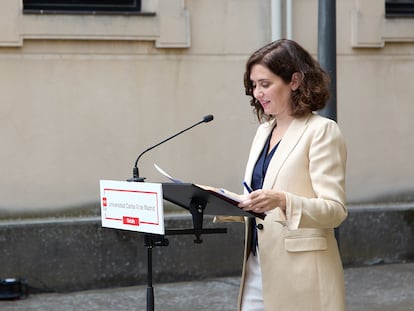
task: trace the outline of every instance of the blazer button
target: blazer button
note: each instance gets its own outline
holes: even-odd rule
[[[263,224],[262,225],[261,223],[257,225],[257,227],[259,230],[263,230],[264,227]]]

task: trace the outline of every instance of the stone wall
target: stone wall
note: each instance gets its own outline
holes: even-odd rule
[[[14,221],[4,221],[0,223],[0,278],[13,277],[25,278],[34,291],[71,291],[98,288],[145,284],[147,279],[147,250],[144,245],[144,235],[140,233],[102,228],[99,217],[72,218]],[[344,265],[360,265],[414,261],[414,205],[399,206],[351,206],[348,219],[339,228],[340,249]],[[154,282],[166,282],[203,279],[211,277],[236,275],[240,274],[244,232],[244,225],[237,223],[213,224],[211,217],[205,217],[204,228],[227,228],[227,234],[202,235],[203,244],[195,244],[193,235],[177,235],[165,236],[169,241],[169,247],[156,247],[152,249]],[[191,228],[192,222],[188,214],[166,216],[166,229]]]

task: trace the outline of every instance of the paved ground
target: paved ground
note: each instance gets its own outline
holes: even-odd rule
[[[414,263],[405,264],[379,265],[375,266],[345,269],[348,311],[414,311]],[[43,294],[31,295],[27,299],[14,301],[0,301],[0,311],[112,311],[131,310],[146,311],[146,286],[129,287],[58,294]],[[154,284],[155,294],[155,310],[160,311],[235,311],[236,298],[238,293],[239,277],[213,279],[197,282],[193,282],[162,284]]]

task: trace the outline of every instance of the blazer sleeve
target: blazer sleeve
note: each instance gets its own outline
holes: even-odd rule
[[[346,146],[342,135],[336,123],[332,121],[321,127],[316,130],[311,141],[309,151],[309,172],[315,198],[305,198],[291,193],[287,193],[287,207],[286,212],[289,228],[307,227],[318,228],[333,228],[338,226],[344,221],[347,216],[347,211],[345,207],[345,181],[346,159]]]
[[[291,231],[300,228],[333,228],[338,226],[344,221],[347,216],[347,211],[345,205],[345,181],[346,159],[346,148],[344,140],[339,128],[335,122],[330,121],[320,126],[310,127],[305,139],[308,141],[308,152],[307,156],[309,161],[308,172],[290,172],[301,176],[310,180],[311,189],[284,189],[286,196],[286,209],[284,214],[278,207],[273,214],[272,212],[271,218],[286,225]],[[299,182],[296,187],[300,187]],[[308,195],[303,195],[303,193],[308,193]]]

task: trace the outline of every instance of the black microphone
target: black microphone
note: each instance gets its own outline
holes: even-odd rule
[[[133,177],[132,179],[128,179],[128,181],[142,182],[146,179],[143,177],[139,177],[138,162],[142,155],[151,150],[166,142],[179,135],[185,132],[202,123],[206,123],[212,121],[214,118],[214,116],[210,114],[205,116],[204,116],[202,120],[183,130],[168,138],[153,146],[148,148],[141,153],[137,158],[133,169]]]

